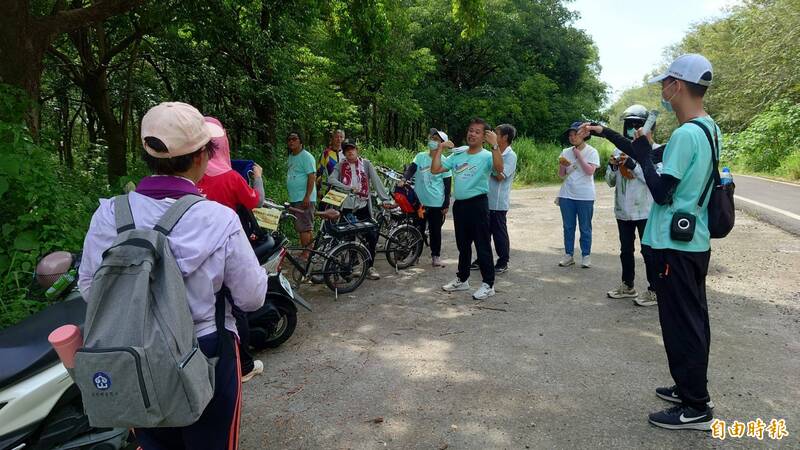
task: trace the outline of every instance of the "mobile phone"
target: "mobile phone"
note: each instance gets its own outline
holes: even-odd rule
[[[651,110],[649,113],[644,125],[641,127],[643,135],[646,135],[651,132],[652,128],[656,123],[657,118],[659,113],[655,110]]]

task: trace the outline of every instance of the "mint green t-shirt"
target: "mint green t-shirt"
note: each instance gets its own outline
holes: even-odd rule
[[[674,131],[664,151],[662,173],[680,180],[675,191],[671,205],[652,204],[642,243],[656,249],[671,249],[690,252],[703,252],[710,250],[710,234],[708,228],[708,214],[707,207],[710,193],[706,193],[702,208],[698,209],[697,204],[712,171],[711,148],[704,132],[698,125],[686,123]],[[687,242],[671,240],[670,229],[673,213],[678,211],[692,213],[697,219],[693,240]],[[715,130],[721,147],[721,132],[712,119],[708,116],[698,119],[706,126],[714,137]]]
[[[414,190],[421,203],[425,206],[438,208],[443,206],[445,195],[444,182],[450,182],[450,179],[444,180],[452,176],[450,171],[438,174],[432,174],[430,169],[432,161],[429,152],[419,152],[412,162],[418,166],[413,178],[414,182]],[[446,159],[442,155],[442,165]]]
[[[316,166],[314,157],[307,150],[303,150],[296,155],[290,154],[288,158],[287,188],[290,202],[301,202],[305,198],[308,180],[308,175],[316,172]],[[314,186],[310,198],[313,203],[316,199],[316,186]]]
[[[455,153],[442,162],[442,166],[446,169],[452,171],[454,182],[454,198],[457,200],[463,200],[475,197],[489,192],[489,180],[493,167],[493,160],[492,153],[484,149],[475,154],[470,154],[466,151]]]

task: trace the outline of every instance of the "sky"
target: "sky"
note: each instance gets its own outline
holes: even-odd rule
[[[644,77],[664,61],[664,50],[680,41],[695,23],[724,15],[725,8],[738,4],[741,0],[672,0],[645,2],[629,0],[576,0],[567,4],[569,8],[580,13],[581,17],[575,24],[575,28],[584,29],[591,36],[599,50],[602,81],[609,85],[609,104],[616,100],[625,89],[638,85]]]

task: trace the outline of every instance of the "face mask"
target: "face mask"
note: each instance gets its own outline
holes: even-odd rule
[[[429,140],[427,144],[427,146],[429,149],[430,150],[435,150],[439,147],[439,143],[433,140]]]
[[[628,138],[632,139],[634,138],[636,129],[634,128],[628,128],[626,132]]]
[[[671,101],[677,94],[677,92],[670,97],[670,99],[664,99],[662,95],[661,101],[662,107],[668,112],[673,113],[674,109],[671,103]]]

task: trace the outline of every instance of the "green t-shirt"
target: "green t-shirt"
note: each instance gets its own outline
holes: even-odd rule
[[[455,153],[441,162],[444,168],[452,171],[454,180],[454,198],[457,200],[463,200],[475,197],[489,192],[489,180],[493,167],[493,161],[492,152],[483,149],[475,154],[470,154],[466,151]]]
[[[287,188],[290,202],[299,202],[304,200],[306,193],[308,179],[308,175],[315,173],[316,169],[315,159],[308,151],[303,150],[296,155],[290,154],[288,158]],[[316,199],[316,188],[314,185],[310,198],[313,203]]]
[[[417,167],[414,177],[414,190],[421,203],[425,206],[438,208],[443,206],[444,200],[444,179],[451,176],[450,171],[438,174],[432,174],[430,169],[432,161],[429,152],[421,152],[414,158],[413,162]],[[442,165],[446,159],[442,155]],[[449,178],[446,182],[450,182]]]
[[[708,228],[708,214],[707,207],[710,193],[706,194],[702,208],[698,209],[697,204],[712,171],[711,148],[704,132],[698,125],[686,123],[674,131],[664,151],[662,175],[669,175],[680,180],[673,195],[672,205],[663,205],[653,204],[649,216],[642,243],[656,249],[671,249],[690,252],[703,252],[710,250],[710,234]],[[693,239],[687,242],[671,240],[670,229],[673,213],[678,211],[692,213],[697,219]],[[698,119],[706,126],[714,137],[715,130],[721,147],[721,132],[712,119],[708,116]]]

